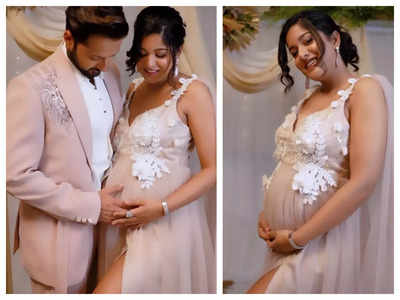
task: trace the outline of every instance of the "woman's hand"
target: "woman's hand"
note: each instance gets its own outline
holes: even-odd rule
[[[298,251],[297,250],[293,248],[289,242],[289,234],[293,231],[289,230],[278,230],[274,231],[270,231],[267,235],[267,243],[271,250],[274,252],[282,254],[290,254],[296,251]]]
[[[264,217],[264,213],[265,212],[261,211],[258,218],[258,236],[266,241],[270,241],[267,239],[269,231],[271,230],[268,223],[267,222]]]
[[[139,227],[146,224],[154,221],[158,219],[163,216],[163,210],[162,206],[161,201],[150,201],[141,199],[141,200],[130,201],[128,206],[132,209],[127,208],[124,212],[115,212],[113,217],[119,218],[112,222],[112,225],[115,225],[123,227]],[[125,213],[129,211],[132,215],[132,217],[127,218]]]

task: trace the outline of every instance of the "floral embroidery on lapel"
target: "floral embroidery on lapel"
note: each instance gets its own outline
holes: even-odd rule
[[[41,80],[39,84],[39,88],[40,98],[44,108],[49,118],[53,120],[59,126],[68,128],[72,122],[72,118],[68,109],[63,99],[63,97],[58,87],[56,82],[57,74],[54,68],[50,68],[45,75]]]

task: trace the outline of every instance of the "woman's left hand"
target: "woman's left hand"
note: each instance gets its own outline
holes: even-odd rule
[[[297,250],[293,248],[289,242],[289,237],[288,237],[291,231],[289,230],[273,230],[268,233],[268,238],[267,243],[271,250],[277,253],[284,254],[288,254],[292,253],[296,251]]]
[[[135,227],[139,227],[146,224],[151,222],[163,216],[163,210],[162,206],[161,201],[137,200],[133,202],[129,202],[129,206],[135,208],[130,209],[126,209],[125,212],[115,212],[113,216],[119,218],[112,222],[112,225],[115,225],[123,227],[129,227],[133,226]],[[126,218],[126,212],[130,211],[133,217]]]

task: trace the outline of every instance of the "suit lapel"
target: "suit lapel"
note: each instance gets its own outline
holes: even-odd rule
[[[71,115],[87,159],[88,164],[93,172],[92,163],[92,131],[89,116],[85,102],[81,92],[80,87],[73,70],[73,67],[69,60],[63,52],[62,48],[59,46],[54,55],[55,63],[54,67],[57,72],[57,84],[66,105]]]

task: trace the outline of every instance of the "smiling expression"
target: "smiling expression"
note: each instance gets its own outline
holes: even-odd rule
[[[314,80],[320,80],[326,73],[328,68],[332,63],[332,57],[334,57],[335,53],[331,53],[335,48],[327,46],[330,42],[326,36],[322,33],[319,33],[322,40],[325,46],[325,53],[321,58],[321,52],[318,46],[318,43],[312,33],[299,24],[294,24],[289,30],[286,37],[287,45],[289,51],[294,58],[296,67],[306,76]]]
[[[168,75],[173,65],[171,52],[167,46],[164,43],[160,34],[151,34],[143,38],[140,51],[141,57],[137,63],[137,71],[141,73],[145,80],[151,83],[159,83],[168,80]]]

